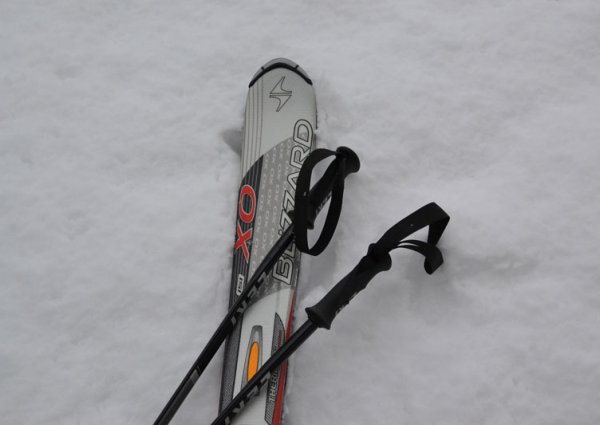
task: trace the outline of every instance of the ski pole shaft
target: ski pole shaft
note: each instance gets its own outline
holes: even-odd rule
[[[193,387],[195,383],[208,365],[224,341],[234,328],[236,323],[241,317],[258,289],[265,279],[269,271],[292,242],[294,238],[292,228],[289,226],[264,259],[240,296],[231,308],[198,357],[154,423],[154,425],[165,425],[169,423]]]
[[[278,349],[263,365],[255,374],[252,378],[232,400],[219,414],[217,418],[210,425],[229,425],[233,417],[239,413],[250,399],[259,393],[261,388],[268,382],[270,377],[292,353],[314,333],[318,327],[310,321],[306,321],[286,342],[283,346]]]

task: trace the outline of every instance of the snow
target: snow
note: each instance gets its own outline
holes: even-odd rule
[[[416,254],[396,253],[392,270],[378,277],[337,319],[331,331],[319,331],[293,356],[286,402],[286,424],[600,424],[600,269],[598,265],[600,197],[600,5],[596,0],[563,1],[316,1],[271,3],[260,1],[2,1],[0,13],[0,415],[4,424],[151,424],[226,311],[237,187],[240,177],[238,153],[247,83],[261,64],[280,55],[297,61],[313,77],[319,107],[319,145],[330,147],[348,145],[360,154],[363,169],[347,183],[344,210],[334,242],[321,257],[304,259],[296,324],[304,320],[303,308],[315,301],[363,255],[367,246],[393,223],[429,201],[437,201],[453,217],[441,244],[447,261],[435,275],[427,277]],[[221,361],[220,354],[199,382],[174,423],[208,423],[216,414]]]

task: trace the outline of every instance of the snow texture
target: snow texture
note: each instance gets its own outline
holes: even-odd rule
[[[431,278],[424,273],[420,257],[406,252],[395,253],[393,270],[377,278],[337,319],[331,331],[319,331],[293,356],[286,405],[286,424],[463,424],[592,425],[600,424],[600,199],[600,4],[597,0],[553,1],[289,1],[25,1],[0,2],[0,417],[3,424],[151,424],[226,311],[240,159],[238,154],[247,84],[259,65],[281,55],[297,61],[313,77],[319,108],[318,144],[325,147],[350,146],[360,154],[363,169],[347,183],[344,211],[334,242],[320,258],[304,258],[296,325],[305,319],[304,310],[350,269],[387,227],[427,202],[436,201],[453,217],[441,243],[447,263]],[[196,386],[174,424],[205,424],[217,414],[221,353]]]

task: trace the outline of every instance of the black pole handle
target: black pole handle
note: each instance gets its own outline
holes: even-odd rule
[[[313,323],[322,328],[330,329],[331,324],[336,316],[351,300],[356,294],[364,289],[377,273],[391,269],[391,256],[387,254],[377,257],[367,254],[360,261],[354,269],[343,278],[315,305],[306,309],[309,320]],[[373,244],[369,246],[369,252],[372,252]]]
[[[355,295],[364,289],[373,278],[379,273],[390,269],[392,263],[389,251],[398,248],[405,248],[422,254],[425,258],[425,269],[428,274],[432,274],[444,261],[440,249],[436,246],[450,218],[436,203],[430,203],[411,214],[390,228],[377,242],[370,245],[367,253],[360,261],[355,268],[341,280],[315,305],[306,309],[310,321],[319,327],[329,329],[336,316],[352,299]],[[405,238],[428,225],[429,228],[428,241],[409,240]]]

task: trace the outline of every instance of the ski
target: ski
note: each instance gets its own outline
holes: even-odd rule
[[[240,186],[230,287],[230,306],[238,303],[252,276],[261,276],[260,266],[269,256],[273,246],[279,246],[284,250],[275,254],[269,269],[227,338],[225,345],[220,394],[220,407],[228,404],[265,361],[289,336],[300,269],[301,253],[294,240],[279,245],[278,240],[292,224],[291,212],[298,213],[294,201],[298,185],[297,178],[303,163],[315,148],[315,132],[317,125],[316,97],[312,83],[307,73],[294,62],[279,58],[266,63],[255,73],[249,84],[245,112],[244,139],[241,161],[243,179]],[[262,391],[251,409],[247,409],[235,422],[247,425],[277,425],[281,422],[286,376],[285,363],[269,382],[268,390]],[[298,235],[296,231],[292,231],[296,240]]]

